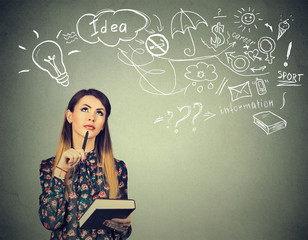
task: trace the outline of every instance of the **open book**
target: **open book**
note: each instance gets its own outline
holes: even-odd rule
[[[90,206],[82,216],[79,221],[80,228],[89,229],[101,229],[104,227],[103,223],[105,220],[109,220],[113,218],[124,218],[128,217],[131,213],[136,208],[135,201],[131,199],[126,200],[124,199],[96,199]]]

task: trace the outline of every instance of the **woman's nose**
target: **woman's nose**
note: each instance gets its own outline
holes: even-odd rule
[[[88,119],[91,121],[94,121],[95,120],[94,113],[89,113]]]

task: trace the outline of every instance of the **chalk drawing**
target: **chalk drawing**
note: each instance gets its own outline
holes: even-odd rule
[[[78,41],[78,38],[75,32],[70,32],[72,33],[62,34],[62,35],[64,39],[65,39],[67,44],[70,44],[76,41],[77,39]]]
[[[287,55],[287,59],[288,61],[291,52],[292,46],[292,41],[291,41],[288,46]],[[284,62],[284,66],[287,67],[288,66],[288,62]]]
[[[251,71],[255,73],[255,72],[259,71],[263,71],[267,68],[264,64],[264,66],[262,66],[258,68],[254,67],[249,69],[251,70]]]
[[[256,43],[256,42],[249,38],[243,35],[236,32],[234,32],[230,35],[238,41],[242,41],[244,44],[248,45],[252,45]]]
[[[259,127],[268,135],[278,131],[287,127],[287,121],[270,111],[263,111],[265,112],[260,112],[253,115],[253,122]]]
[[[248,46],[246,42],[245,45],[242,47],[248,50],[250,48],[249,44]],[[244,53],[245,53],[245,52],[244,51]]]
[[[220,85],[215,93],[217,96],[217,94],[220,95],[224,87],[228,81],[230,79],[227,79],[224,77]]]
[[[214,85],[211,81],[207,86],[208,89],[210,90],[214,88]]]
[[[194,116],[192,120],[192,125],[194,125],[197,118],[201,113],[203,108],[203,107],[202,103],[198,102],[199,103],[194,103],[193,107],[195,108],[196,106],[198,107],[198,111]],[[195,132],[197,128],[195,127],[191,130],[193,130],[193,132]]]
[[[47,40],[38,44],[34,49],[32,53],[32,59],[35,64],[42,70],[48,73],[50,77],[54,79],[60,84],[66,88],[69,84],[69,77],[67,73],[66,68],[63,61],[63,55],[62,50],[58,43],[55,42],[51,40]]]
[[[265,83],[266,82],[262,79],[257,77],[256,78],[255,82],[251,82],[256,85],[256,88],[258,95],[263,95],[267,93],[267,89]]]
[[[262,58],[260,57],[258,57],[259,51],[258,49],[255,49],[251,51],[245,51],[244,54],[245,54],[253,61],[255,61],[257,59],[260,61],[262,61]]]
[[[172,116],[168,119],[168,124],[170,121],[173,117],[173,112],[169,111],[168,110],[168,115]],[[168,126],[165,127],[169,128],[169,124]]]
[[[60,30],[57,35],[56,38],[57,39],[58,39],[62,31],[63,30]]]
[[[100,42],[106,46],[110,47],[114,47],[118,45],[121,41],[126,42],[134,40],[137,36],[139,31],[146,30],[150,23],[150,18],[143,13],[139,11],[130,9],[122,9],[115,11],[107,9],[99,11],[97,14],[88,13],[81,16],[78,20],[76,24],[77,33],[80,38],[84,41],[90,44],[95,44]],[[117,23],[119,19],[126,19],[126,22]],[[135,23],[139,23],[137,27]]]
[[[185,34],[187,31],[189,35],[192,43],[192,49],[188,48],[185,49],[184,52],[186,56],[194,56],[196,51],[195,46],[195,45],[191,32],[191,30],[197,30],[198,25],[201,24],[206,24],[204,25],[209,26],[207,22],[203,17],[196,13],[191,11],[183,11],[183,9],[181,9],[181,11],[177,13],[172,17],[171,24],[171,34],[172,38],[174,38],[174,34],[178,32],[184,34]]]
[[[225,18],[228,16],[220,15],[220,14],[222,10],[220,9],[222,8],[218,8],[218,15],[213,17],[214,19],[217,18]]]
[[[222,25],[219,21],[218,23],[212,26],[211,30],[215,37],[214,39],[214,37],[210,39],[211,45],[215,48],[217,48],[225,44],[225,38],[223,34],[224,32],[224,25]]]
[[[282,103],[282,107],[281,105],[280,109],[283,109],[285,105],[286,102],[285,97],[286,92],[284,92],[282,98],[283,98]]]
[[[79,39],[89,44],[101,43],[100,46],[107,47],[116,47],[117,57],[121,62],[137,71],[141,90],[153,95],[162,96],[168,96],[178,94],[200,94],[205,92],[215,94],[218,98],[227,87],[231,98],[224,108],[220,107],[221,116],[245,110],[254,110],[263,111],[253,115],[254,123],[262,129],[269,135],[286,127],[286,121],[277,115],[268,110],[274,105],[272,100],[253,100],[250,83],[255,86],[255,90],[260,97],[269,93],[268,84],[269,64],[273,64],[275,59],[276,37],[273,27],[268,20],[264,23],[259,13],[251,7],[236,9],[236,13],[231,15],[230,21],[226,21],[227,17],[219,7],[216,14],[211,26],[203,16],[195,12],[181,9],[176,12],[165,26],[158,15],[150,13],[151,18],[146,14],[137,10],[129,9],[121,9],[117,10],[103,9],[96,13],[87,13],[80,16],[76,23],[76,31],[65,33],[60,29],[55,39],[62,37],[71,47]],[[69,84],[69,77],[63,59],[63,53],[59,44],[51,40],[47,40],[37,44],[32,53],[32,59],[36,66],[47,73],[60,84],[66,88]],[[196,132],[199,127],[201,117],[206,121],[217,115],[206,110],[200,101],[195,103],[177,107],[174,111],[168,111],[154,120],[154,124],[160,125],[165,122],[167,127],[177,134],[184,121],[191,119],[192,131]],[[301,86],[304,74],[287,72],[278,70],[278,87]],[[288,19],[279,20],[277,32],[277,42],[290,28],[291,15]],[[240,84],[236,83],[230,86],[230,80],[219,72],[224,68],[237,75]],[[259,30],[260,23],[270,36],[260,35],[256,37],[249,34],[254,30]],[[288,67],[288,62],[292,49],[292,40],[288,46],[284,67]],[[82,50],[67,50],[67,56],[73,56]],[[181,57],[177,58],[179,52],[171,47],[181,45]],[[284,108],[286,101],[284,92],[282,96],[282,105],[280,109]],[[17,74],[27,73],[31,69],[22,69]],[[36,39],[40,37],[39,33],[33,29]],[[25,47],[18,45],[19,49],[26,51]],[[254,77],[243,82],[243,78]],[[188,43],[182,40],[189,37]],[[270,119],[276,120],[271,124]],[[169,25],[171,29],[166,29]]]
[[[248,10],[246,10],[243,8],[242,8],[236,11],[238,12],[237,14],[239,15],[235,15],[233,16],[237,18],[237,21],[233,22],[239,25],[238,28],[242,29],[242,32],[247,29],[249,33],[251,30],[251,26],[254,26],[255,29],[258,29],[256,21],[261,21],[264,19],[258,18],[258,15],[261,13],[257,13],[256,14],[255,9],[251,9],[250,6]]]
[[[18,45],[19,48],[23,50],[28,50],[26,48],[20,45]]]
[[[271,30],[271,32],[273,32],[273,27],[268,23],[263,24]]]
[[[18,74],[30,72],[30,69],[23,69],[25,70],[20,70],[18,73]],[[19,48],[25,51],[28,50],[26,48],[20,45],[18,45]]]
[[[160,116],[158,117],[154,120],[154,124],[156,124],[162,122],[166,119],[168,119],[166,128],[169,128],[170,123],[171,119],[172,119],[176,118],[176,122],[174,128],[174,132],[176,135],[179,131],[179,124],[186,120],[187,119],[191,116],[192,116],[191,120],[192,126],[192,131],[196,133],[197,127],[196,120],[200,118],[201,114],[203,114],[203,120],[204,122],[216,116],[217,115],[208,111],[203,111],[204,107],[202,103],[200,102],[196,102],[191,105],[186,105],[179,107],[177,107],[177,110],[181,113],[185,113],[179,117],[174,117],[174,112],[171,111],[167,111],[168,115],[168,117],[164,117]],[[193,114],[193,110],[195,110],[194,112]]]
[[[39,33],[37,31],[33,30],[33,31],[35,34],[38,40],[39,36]]]
[[[27,69],[26,70],[22,70],[18,72],[18,74],[23,73],[29,72],[31,70]]]
[[[228,87],[229,91],[230,91],[231,97],[232,102],[236,101],[242,98],[251,97],[252,97],[252,93],[250,87],[249,81],[246,82],[242,84],[240,84],[236,86],[232,86]]]
[[[159,23],[159,27],[158,25],[157,28],[158,32],[162,32],[164,29],[164,25],[163,27],[160,19],[156,14],[153,14],[154,17],[156,17]]]
[[[225,115],[239,113],[239,112],[255,110],[259,109],[263,109],[274,108],[274,101],[270,99],[269,100],[257,99],[255,100],[251,100],[248,102],[246,102],[235,104],[231,102],[230,102],[228,106],[219,106],[219,110],[221,115]]]
[[[201,85],[197,87],[197,91],[198,93],[202,93],[203,91],[203,86]]]
[[[148,37],[145,43],[145,46],[147,50],[151,55],[156,56],[160,56],[164,55],[168,52],[169,48],[169,43],[167,39],[164,35],[160,34],[153,34]]]
[[[227,62],[230,64],[231,64],[232,69],[236,72],[242,72],[246,71],[249,67],[250,66],[250,62],[248,58],[247,57],[243,55],[238,55],[236,56],[232,55],[236,52],[226,52],[225,54],[227,58]]]
[[[160,116],[156,118],[154,122],[154,124],[156,124],[163,121],[164,119],[164,118]]]
[[[301,80],[304,75],[305,74],[292,73],[284,71],[278,70],[278,79],[279,84],[277,84],[277,86],[292,87],[296,87],[301,86]]]
[[[275,50],[276,46],[276,42],[270,37],[266,36],[262,37],[261,37],[258,42],[258,48],[260,52],[266,55],[266,57],[265,61],[266,61],[270,64],[274,63],[273,62],[274,57],[275,58],[272,54]]]
[[[145,50],[141,49],[133,49],[130,58],[127,52],[120,48],[118,48],[120,52],[118,54],[118,59],[126,65],[134,67],[136,71],[140,74],[139,84],[142,90],[148,93],[155,95],[173,95],[181,92],[185,94],[187,89],[190,85],[190,83],[185,87],[177,90],[176,74],[175,69],[171,61],[167,61],[167,68],[171,69],[173,75],[173,79],[171,79],[171,83],[172,87],[167,89],[162,89],[166,86],[158,86],[154,80],[151,80],[152,77],[157,77],[159,74],[159,78],[163,78],[160,76],[166,74],[166,69],[153,69],[147,70],[144,68],[154,62],[154,58],[147,63],[141,64],[136,64],[134,61],[134,54],[143,54]],[[124,60],[123,60],[121,56],[124,56]]]
[[[186,119],[190,116],[191,112],[191,106],[183,106],[181,107],[177,107],[180,112],[184,111],[183,110],[183,109],[187,109],[187,113],[181,118],[177,121],[176,121],[174,133],[178,133],[180,131],[177,128],[180,122],[184,121]]]
[[[82,52],[79,50],[73,50],[69,52],[68,55],[68,56],[72,54]]]
[[[187,73],[186,71],[185,76],[186,78],[192,81],[198,82],[207,81],[214,81],[217,79],[218,75],[217,75],[215,66],[212,64],[207,64],[203,62],[200,62],[195,65],[191,65],[186,68]]]
[[[204,121],[207,121],[212,118],[216,116],[217,115],[208,111],[202,116],[206,117],[204,119]]]
[[[280,22],[279,21],[278,28],[278,33],[277,40],[278,40],[285,34],[288,29],[289,31],[290,25],[290,23],[288,21],[291,19],[286,19],[284,20]]]

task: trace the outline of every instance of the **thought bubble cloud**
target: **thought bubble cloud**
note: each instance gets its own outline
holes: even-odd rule
[[[207,64],[203,62],[200,62],[196,65],[191,65],[186,68],[186,70],[185,77],[190,80],[199,82],[204,81],[214,81],[216,80],[218,76],[217,75],[215,66],[212,64]]]
[[[150,22],[148,17],[143,13],[135,10],[127,9],[122,9],[115,11],[107,9],[109,10],[102,10],[95,15],[90,13],[85,14],[80,17],[76,24],[77,33],[82,40],[90,44],[95,44],[100,42],[105,45],[109,47],[114,47],[118,45],[121,41],[131,41],[137,36],[138,32],[144,29],[148,26]]]

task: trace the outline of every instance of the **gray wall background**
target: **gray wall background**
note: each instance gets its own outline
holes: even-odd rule
[[[209,1],[52,1],[2,1],[0,5],[1,53],[0,57],[1,67],[1,169],[1,204],[0,239],[48,239],[50,233],[41,226],[38,215],[38,198],[41,191],[39,180],[39,167],[40,161],[54,155],[67,103],[73,94],[83,88],[96,88],[106,93],[112,104],[110,124],[115,156],[127,163],[129,175],[129,198],[136,199],[137,209],[133,214],[132,240],[173,239],[240,240],[299,240],[308,238],[307,183],[307,79],[307,1],[229,1],[225,0]],[[200,24],[196,30],[191,30],[196,49],[194,58],[214,54],[202,42],[214,37],[211,28],[220,20],[228,32],[236,32],[257,42],[261,36],[270,36],[276,43],[273,64],[267,64],[264,54],[258,53],[262,60],[249,60],[258,67],[266,65],[268,74],[259,78],[266,79],[267,94],[261,96],[257,94],[253,76],[241,76],[230,70],[231,63],[224,65],[215,58],[202,61],[216,67],[217,78],[212,85],[206,81],[191,85],[186,92],[168,96],[162,96],[146,93],[139,85],[140,76],[136,69],[121,62],[117,56],[122,56],[119,47],[130,56],[133,48],[144,48],[144,42],[152,33],[140,31],[135,39],[110,47],[103,44],[89,44],[78,38],[68,45],[62,34],[76,32],[76,22],[84,14],[97,12],[103,9],[135,9],[152,18],[149,29],[164,35],[169,41],[169,51],[164,57],[179,59],[186,57],[183,53],[184,49],[193,45],[187,33],[176,33],[172,39],[170,31],[172,17],[181,9],[197,13],[207,21],[208,25]],[[31,55],[36,45],[46,40],[53,40],[61,46],[70,82],[69,87],[63,87],[33,63]],[[287,127],[268,135],[253,123],[252,114],[269,109],[287,121]],[[167,91],[173,87],[174,74],[167,60],[155,58],[155,62],[141,67],[146,70],[157,69],[167,70],[163,75],[147,75],[154,85]],[[249,109],[222,115],[220,109],[230,105],[237,106],[259,100],[275,102],[272,108]],[[249,81],[253,96],[232,102],[227,87],[242,84]],[[279,71],[303,75],[300,87],[277,87]],[[197,60],[174,63],[178,90],[192,82],[184,77],[186,66],[198,64]],[[252,12],[257,18],[249,31],[235,22],[246,12]],[[285,19],[289,19],[290,29],[277,41],[277,24]],[[186,108],[181,112],[177,109],[189,105],[193,111],[189,117],[178,124],[178,134],[174,133],[176,122],[184,116]],[[236,41],[233,57],[243,53],[243,43],[231,37],[229,42]],[[148,63],[151,58],[146,52],[133,59],[139,64]],[[224,77],[229,79],[220,95],[215,93]],[[128,28],[139,25],[138,20],[120,19],[127,22]],[[203,107],[201,114],[192,122],[198,108],[193,103],[201,103]],[[210,112],[217,115],[205,121],[205,112]],[[289,59],[286,51],[291,40],[293,44]],[[164,29],[158,32],[159,18]],[[153,124],[158,117],[163,117],[163,121]],[[105,38],[115,38],[113,34],[107,33]],[[228,18],[212,18],[220,14]],[[257,49],[257,44],[253,44],[249,50]],[[200,86],[204,88],[200,94],[196,89]],[[141,81],[142,86],[150,87],[146,82]],[[80,52],[68,55],[73,49]],[[265,24],[273,26],[273,33]],[[282,66],[286,60],[289,67]],[[168,111],[174,114],[171,120]]]

